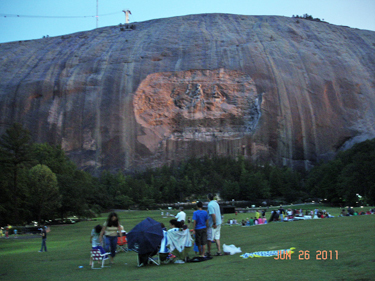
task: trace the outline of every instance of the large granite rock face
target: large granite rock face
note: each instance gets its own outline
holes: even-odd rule
[[[115,26],[58,37],[29,41],[0,44],[0,133],[4,132],[8,124],[20,122],[33,133],[35,141],[61,145],[67,153],[81,168],[133,170],[179,161],[187,157],[209,155],[245,156],[260,164],[267,162],[282,165],[307,168],[318,160],[331,158],[338,150],[348,148],[355,143],[375,136],[375,32],[292,18],[271,16],[251,16],[220,14],[203,14],[134,23],[135,29],[129,30]]]

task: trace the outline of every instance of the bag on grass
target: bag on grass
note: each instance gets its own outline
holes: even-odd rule
[[[225,253],[230,253],[228,254],[233,255],[237,253],[241,253],[242,252],[240,247],[236,247],[236,246],[232,244],[233,245],[228,245],[224,244],[223,247],[224,254]]]
[[[208,260],[213,258],[211,257],[205,257],[197,256],[193,258],[188,260],[188,262],[199,262]]]

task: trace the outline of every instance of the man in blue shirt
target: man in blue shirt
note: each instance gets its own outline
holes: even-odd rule
[[[198,201],[200,202],[197,202],[197,206],[198,210],[193,213],[194,228],[195,236],[195,242],[198,247],[200,256],[204,257],[207,241],[207,236],[208,218],[209,220],[208,215],[206,211],[202,210],[203,206],[202,202]]]

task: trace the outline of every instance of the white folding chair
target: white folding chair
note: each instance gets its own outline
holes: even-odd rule
[[[91,251],[92,263],[91,268],[94,269],[101,269],[105,267],[109,267],[111,266],[106,266],[104,265],[106,260],[109,260],[109,256],[108,258],[109,253],[107,253],[101,254],[101,251],[98,249],[92,249]],[[96,268],[94,267],[95,261],[103,262],[102,263],[101,268]]]

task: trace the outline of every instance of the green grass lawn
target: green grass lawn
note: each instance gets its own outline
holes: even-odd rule
[[[136,267],[136,254],[132,252],[118,254],[115,259],[116,264],[109,268],[93,270],[88,266],[91,246],[89,242],[91,230],[98,223],[102,224],[106,218],[104,213],[97,221],[83,222],[71,225],[52,226],[47,241],[48,253],[39,253],[42,238],[16,239],[0,239],[0,280],[132,280],[192,280],[197,278],[207,280],[375,280],[375,242],[373,237],[375,229],[375,215],[344,217],[338,218],[339,208],[326,208],[336,218],[271,224],[248,227],[222,225],[222,244],[233,244],[241,249],[243,253],[249,252],[296,248],[290,259],[284,260],[276,260],[272,257],[242,259],[239,255],[215,257],[211,260],[199,263],[171,264],[158,266],[154,265],[140,268]],[[169,219],[161,217],[160,211],[125,211],[118,213],[125,230],[129,231],[139,222],[148,216],[169,226]],[[319,251],[338,251],[338,259],[333,254],[333,259],[317,260]],[[251,215],[247,213],[241,213],[237,215],[238,222]],[[302,259],[302,251],[309,251],[310,259]],[[187,215],[192,217],[192,210],[186,210]],[[226,220],[235,214],[225,215]]]

